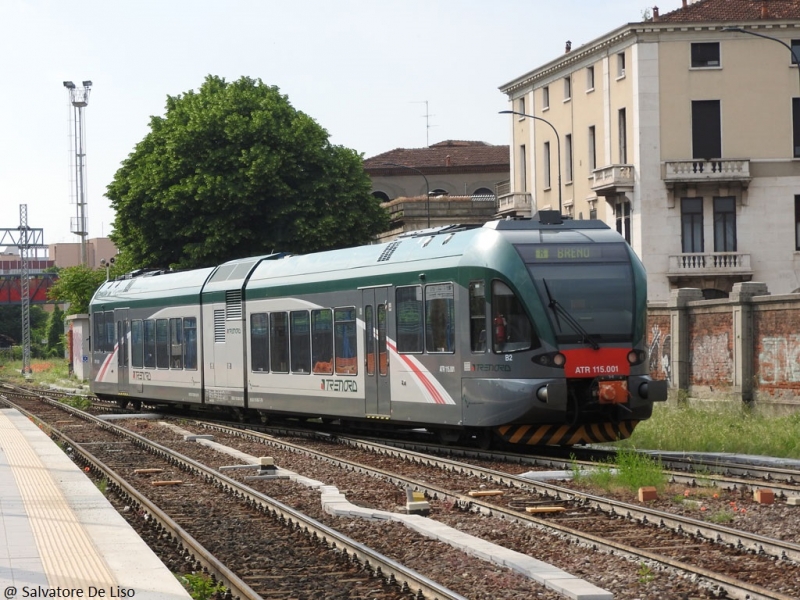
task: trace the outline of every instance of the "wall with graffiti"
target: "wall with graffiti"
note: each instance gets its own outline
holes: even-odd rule
[[[794,308],[787,306],[776,307],[767,305],[754,313],[754,330],[756,343],[755,360],[756,385],[763,399],[784,400],[794,399],[800,403],[800,306]]]
[[[671,377],[671,342],[670,321],[669,312],[650,310],[648,316],[648,351],[650,375],[655,379],[669,381]]]

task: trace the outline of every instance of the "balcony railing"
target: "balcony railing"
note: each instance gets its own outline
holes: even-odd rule
[[[599,168],[593,171],[593,177],[592,190],[599,196],[609,196],[632,191],[634,187],[634,166],[627,164],[617,164]]]
[[[524,193],[516,192],[497,197],[496,213],[500,216],[506,216],[504,215],[530,217],[532,209],[532,198],[530,193]]]
[[[750,180],[749,159],[720,159],[710,160],[694,159],[689,160],[665,161],[664,166],[664,180],[668,185],[674,183],[719,182],[739,182],[747,184]]]
[[[669,275],[676,276],[747,275],[752,274],[750,254],[734,252],[722,252],[720,253],[687,253],[669,256]]]

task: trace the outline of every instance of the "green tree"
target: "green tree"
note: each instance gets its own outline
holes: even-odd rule
[[[5,305],[0,307],[0,333],[8,337],[16,344],[22,343],[22,309],[21,305]],[[39,305],[30,305],[29,320],[31,331],[31,337],[32,343],[36,343],[40,341],[43,336],[48,317],[47,313]]]
[[[52,313],[50,313],[47,324],[47,336],[46,355],[53,357],[64,357],[64,312],[57,303]]]
[[[51,287],[48,292],[48,299],[62,303],[69,303],[69,314],[75,314],[88,313],[89,303],[95,291],[106,280],[106,273],[105,269],[92,270],[84,265],[64,268],[59,270],[58,279]]]
[[[111,238],[120,250],[124,263],[132,267],[194,268],[213,265],[227,260],[280,251],[302,253],[366,243],[388,226],[388,216],[371,194],[370,181],[362,166],[362,157],[353,150],[329,143],[328,133],[309,116],[294,109],[278,88],[244,77],[230,84],[220,77],[208,76],[199,90],[168,98],[165,117],[151,117],[150,131],[125,160],[106,191],[116,214]]]

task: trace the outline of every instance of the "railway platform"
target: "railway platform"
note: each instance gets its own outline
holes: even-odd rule
[[[24,598],[133,598],[139,600],[182,600],[190,597],[174,576],[86,476],[47,435],[16,410],[0,408],[0,584],[5,600]]]

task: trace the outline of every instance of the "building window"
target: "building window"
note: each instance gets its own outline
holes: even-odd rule
[[[793,157],[800,158],[800,98],[793,98],[792,101],[793,123]]]
[[[796,246],[795,250],[800,252],[800,195],[796,195],[794,200],[795,204],[795,234],[796,240],[795,242]]]
[[[713,202],[714,214],[714,252],[737,252],[735,197],[715,197]]]
[[[700,253],[704,251],[703,228],[703,213],[702,198],[682,198],[681,203],[682,245],[682,253]]]
[[[595,126],[590,126],[588,130],[588,163],[590,174],[596,169],[597,160],[596,162],[596,133]]]
[[[587,80],[587,91],[592,91],[595,87],[595,73],[594,66],[590,66],[586,68]]]
[[[544,188],[548,190],[551,186],[551,178],[550,173],[551,169],[550,152],[550,142],[544,142],[543,159],[544,181]]]
[[[626,241],[629,245],[631,242],[631,203],[628,201],[617,202],[615,206],[615,210],[616,230]]]
[[[549,86],[545,86],[542,90],[542,102],[543,110],[549,109],[550,105]]]
[[[567,182],[571,182],[573,179],[573,160],[572,137],[570,133],[565,136],[565,177]]]
[[[691,43],[691,68],[707,68],[720,66],[720,46],[718,42],[710,42],[706,43]]]
[[[791,39],[792,60],[792,64],[798,64],[796,57],[800,57],[800,39]]]
[[[568,76],[564,78],[564,100],[570,100],[572,95],[571,90],[571,78],[572,77]]]
[[[519,162],[520,182],[520,186],[519,190],[523,193],[527,191],[527,165],[526,146],[521,144],[519,151]]]
[[[525,101],[525,97],[523,96],[518,99],[517,104],[517,111],[524,114],[526,111]],[[524,117],[520,115],[520,120],[524,119]]]
[[[617,54],[617,78],[625,77],[626,71],[626,65],[625,54],[626,53],[622,52]]]
[[[597,211],[596,206],[592,205],[589,210],[589,219],[594,220],[598,219],[597,218]]]
[[[618,112],[619,147],[619,156],[620,164],[627,164],[627,132],[626,109],[622,107]]]
[[[705,100],[703,101],[692,101],[692,132],[693,158],[709,160],[715,158],[721,158],[722,154],[721,145],[721,116],[719,100]]]

